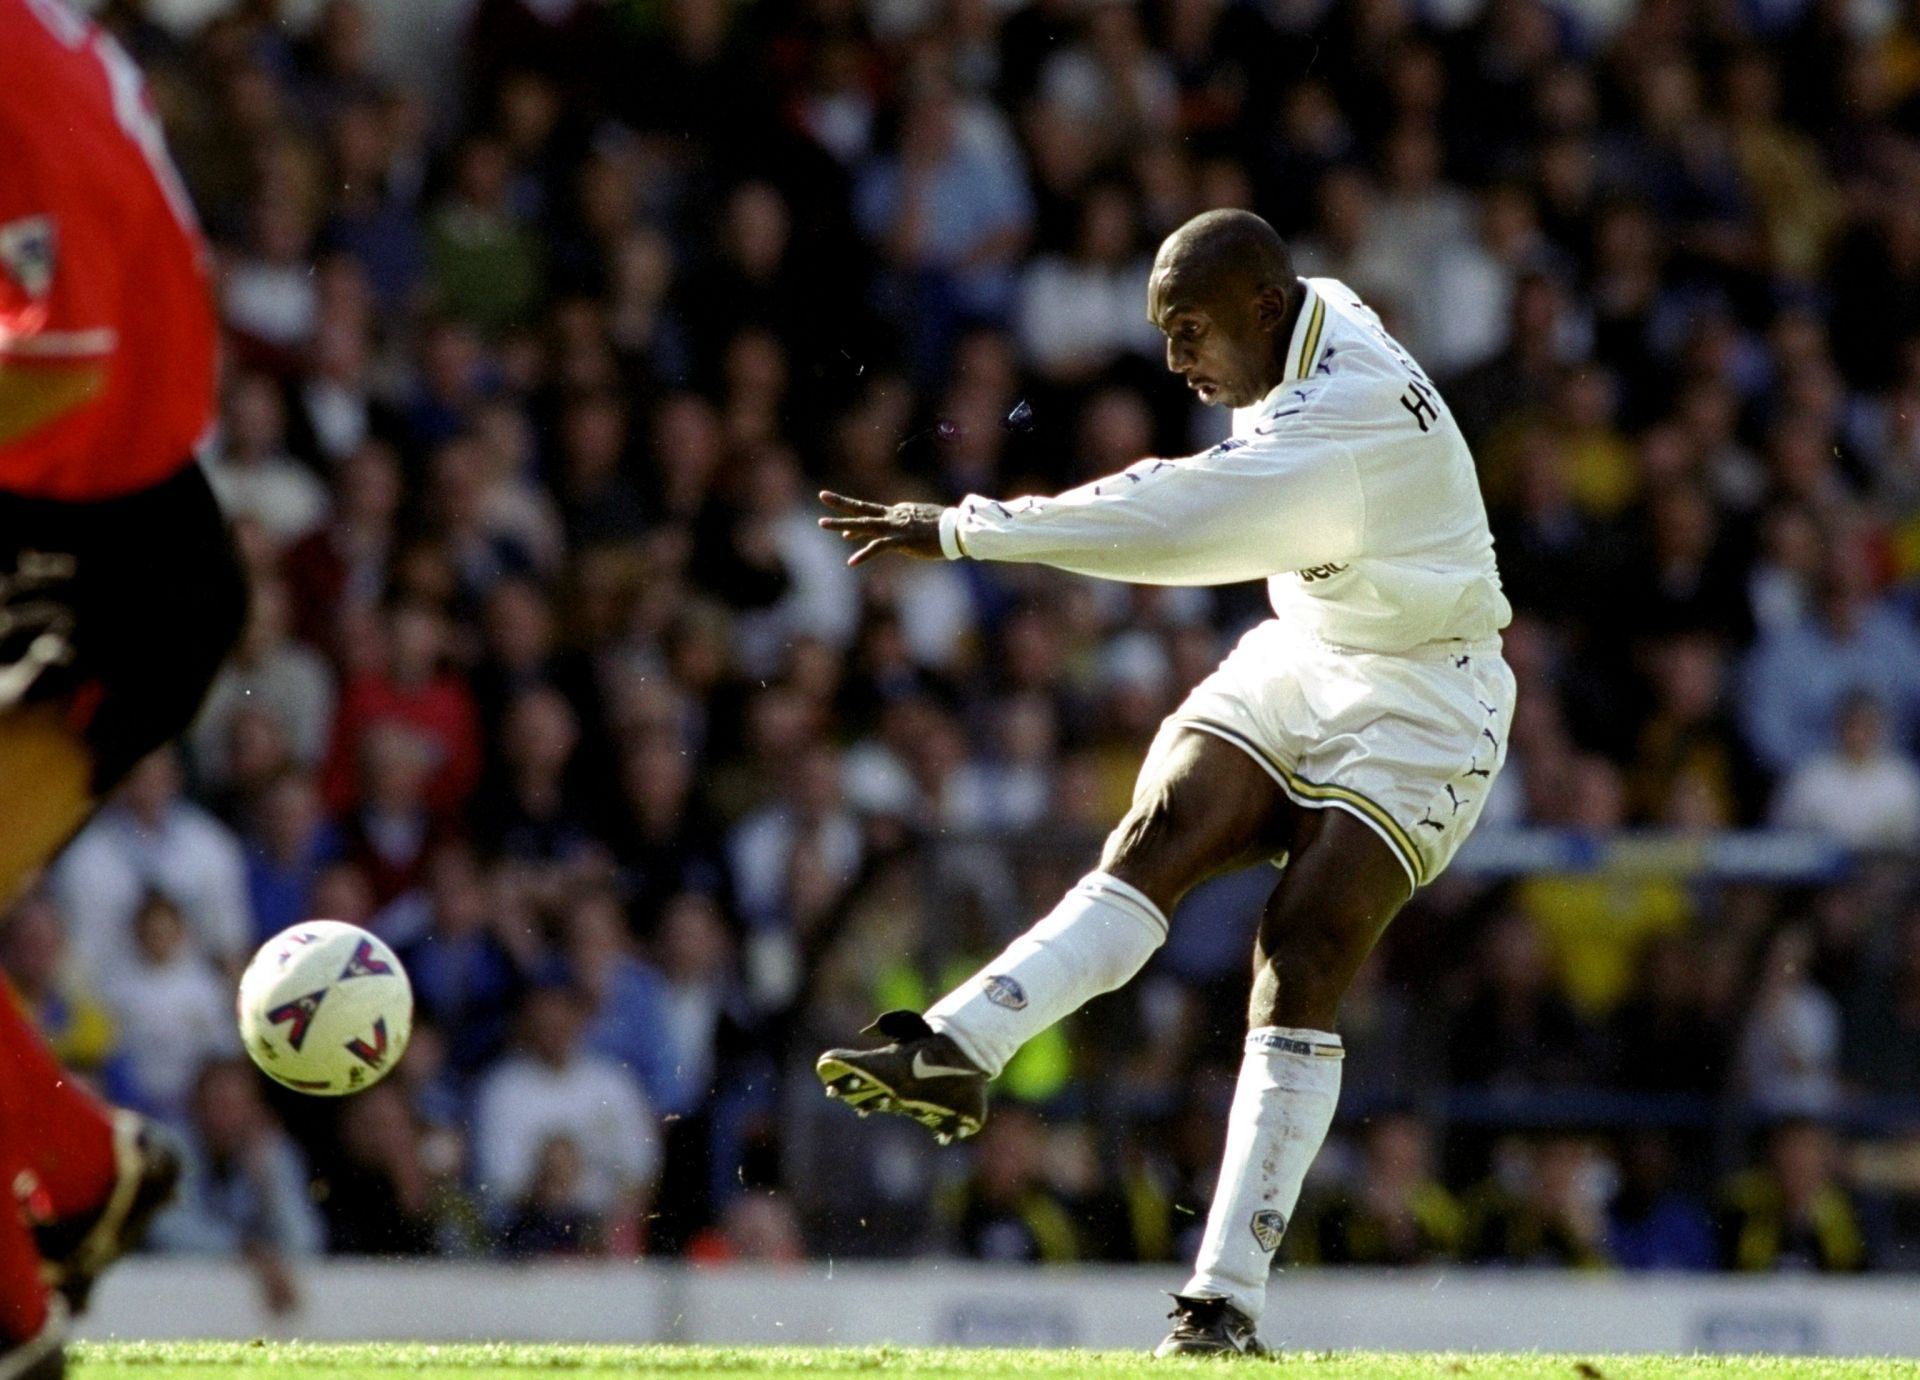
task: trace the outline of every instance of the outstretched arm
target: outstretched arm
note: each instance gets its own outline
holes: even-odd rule
[[[1357,470],[1344,444],[1295,442],[1282,446],[1273,442],[1231,443],[1184,460],[1144,460],[1122,472],[1055,496],[1000,501],[972,495],[947,510],[926,504],[878,505],[823,493],[822,501],[852,516],[822,519],[823,526],[863,545],[849,563],[856,564],[888,551],[929,559],[940,556],[1044,564],[1073,572],[1152,585],[1208,585],[1232,583],[1352,558],[1358,548],[1364,512]]]

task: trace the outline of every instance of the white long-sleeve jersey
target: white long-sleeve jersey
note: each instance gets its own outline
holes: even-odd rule
[[[971,495],[942,515],[941,543],[947,557],[1039,563],[1094,576],[1159,585],[1215,585],[1265,577],[1276,617],[1334,645],[1389,654],[1437,640],[1488,638],[1508,623],[1512,611],[1501,589],[1487,517],[1470,451],[1435,386],[1351,289],[1333,278],[1312,278],[1288,348],[1286,375],[1258,405],[1236,411],[1232,438],[1189,459],[1144,459],[1127,470],[1053,497],[998,500]]]

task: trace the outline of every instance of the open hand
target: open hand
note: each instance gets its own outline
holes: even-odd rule
[[[943,559],[938,529],[943,510],[939,505],[916,503],[885,505],[850,498],[828,491],[819,492],[821,503],[847,516],[820,518],[820,527],[838,533],[845,541],[862,544],[848,560],[849,566],[857,566],[878,555],[891,552],[920,559]]]

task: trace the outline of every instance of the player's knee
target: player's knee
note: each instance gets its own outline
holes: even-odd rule
[[[1102,858],[1102,869],[1142,891],[1164,908],[1172,905],[1196,880],[1194,859],[1200,848],[1193,831],[1175,810],[1166,792],[1153,792],[1138,800],[1107,839]]]

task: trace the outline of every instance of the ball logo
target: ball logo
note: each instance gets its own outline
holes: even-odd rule
[[[324,988],[296,998],[268,1012],[266,1019],[272,1025],[291,1024],[286,1040],[293,1050],[299,1051],[302,1047],[314,1016],[326,994]]]
[[[1277,1250],[1282,1241],[1287,1224],[1285,1215],[1275,1209],[1261,1209],[1252,1214],[1250,1228],[1255,1238],[1263,1250],[1270,1253]]]
[[[1007,1009],[1016,1011],[1024,1009],[1029,1002],[1021,985],[1013,978],[1003,975],[990,975],[984,981],[985,994],[990,1001]]]
[[[339,976],[341,981],[357,977],[376,975],[392,975],[393,967],[373,954],[372,940],[362,939]]]
[[[372,1045],[359,1038],[348,1041],[345,1047],[369,1067],[379,1069],[384,1062],[388,1051],[388,1033],[385,1018],[378,1018],[374,1023]],[[353,1068],[350,1073],[357,1082],[361,1070]]]

